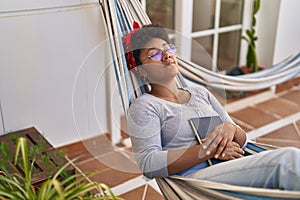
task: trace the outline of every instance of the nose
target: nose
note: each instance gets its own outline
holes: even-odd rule
[[[168,54],[164,49],[162,52],[163,57],[162,58],[163,61],[167,60],[170,56],[170,54]]]

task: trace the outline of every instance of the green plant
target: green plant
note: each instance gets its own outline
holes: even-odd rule
[[[252,71],[254,72],[258,71],[257,55],[256,51],[256,47],[255,42],[256,42],[258,38],[255,34],[256,34],[255,29],[256,23],[257,21],[255,16],[259,10],[260,6],[260,0],[254,0],[254,4],[252,16],[252,26],[251,28],[246,30],[246,36],[242,36],[242,39],[246,41],[248,44],[247,54],[246,59],[246,63],[248,70],[253,67]]]
[[[9,162],[9,160],[12,160],[13,158],[10,153],[9,150],[9,149],[5,143],[4,142],[0,142],[0,169],[7,171],[8,170],[7,166]]]
[[[82,199],[82,200],[105,199],[120,199],[113,194],[109,187],[104,184],[100,183],[92,182],[87,183],[85,178],[80,174],[76,174],[68,176],[69,177],[59,178],[61,174],[70,164],[69,162],[63,166],[50,178],[42,183],[40,187],[34,187],[31,183],[31,177],[34,161],[30,162],[28,158],[29,153],[27,145],[26,138],[20,137],[17,141],[16,150],[14,158],[14,165],[21,160],[24,172],[25,173],[10,173],[4,169],[0,173],[0,200],[9,199],[36,200],[71,200]],[[99,190],[98,195],[94,195],[93,191]]]
[[[46,140],[42,138],[37,141],[33,141],[29,139],[29,143],[31,143],[28,148],[28,159],[30,163],[33,159],[36,162],[43,163],[44,166],[47,166],[47,169],[44,171],[50,174],[58,167],[51,161],[52,158],[50,158],[49,154],[47,154],[49,147]],[[17,167],[12,167],[12,166],[14,159],[14,152],[11,152],[9,147],[8,147],[6,142],[1,141],[0,144],[0,170],[3,169],[10,172],[20,169]],[[54,151],[51,151],[51,153],[52,157],[58,158],[60,159],[64,159],[65,155],[65,151],[63,150],[59,150]],[[17,143],[18,138],[21,137],[13,133],[6,134],[11,142],[16,145]],[[39,173],[40,171],[37,167],[33,167],[32,171],[35,175]],[[68,171],[64,170],[61,175],[64,176],[68,176]],[[18,163],[21,167],[22,164],[19,159]]]

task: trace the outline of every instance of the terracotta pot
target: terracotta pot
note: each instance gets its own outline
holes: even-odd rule
[[[228,75],[234,76],[246,74],[252,73],[253,69],[252,71],[252,68],[247,68],[247,66],[237,66],[233,68],[229,71]],[[259,65],[258,70],[262,70],[263,68],[264,67],[260,66]]]
[[[249,69],[247,66],[240,66],[240,68],[244,75],[245,74],[253,73],[253,69],[252,65]],[[263,67],[262,66],[258,66],[258,71],[263,69]]]

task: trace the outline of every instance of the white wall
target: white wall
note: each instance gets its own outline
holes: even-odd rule
[[[256,46],[257,44],[257,49],[258,63],[260,66],[267,67],[273,64],[273,59],[277,27],[278,19],[278,15],[280,7],[280,4],[281,0],[261,0],[261,6],[259,11],[257,14],[257,23],[256,28],[258,39]],[[288,0],[282,0],[285,1],[290,1]]]
[[[67,6],[76,5],[80,4],[80,0],[70,0],[66,1],[56,0],[42,0],[44,1],[36,0],[28,0],[24,1],[20,0],[2,0],[1,3],[1,13],[6,12],[11,12],[6,14],[12,14],[12,12],[29,10],[35,9],[54,8]]]
[[[104,71],[109,61],[103,49],[103,42],[106,38],[101,10],[97,4],[89,4],[78,7],[80,0],[58,1],[49,0],[45,1],[35,0],[6,0],[0,2],[0,95],[4,118],[5,130],[1,133],[22,129],[28,127],[35,126],[54,146],[58,146],[107,132],[108,128],[107,113],[109,108],[106,96],[107,90],[107,80]]]
[[[300,20],[299,22],[300,13],[299,15],[300,1],[298,0],[262,0],[260,9],[257,15],[257,23],[256,30],[258,37],[257,45],[258,63],[260,66],[267,67],[271,65],[279,62],[290,55],[299,52],[300,48]],[[241,64],[245,63],[245,60],[247,48],[246,42],[242,41],[241,57],[240,62]],[[246,9],[246,13],[244,13],[244,17],[248,17],[250,16]]]
[[[274,56],[273,60],[275,64],[276,63],[282,60],[292,54],[296,53],[300,51],[300,15],[299,11],[300,5],[300,1],[298,0],[282,0],[281,2],[279,16],[277,31],[276,39],[275,43]]]

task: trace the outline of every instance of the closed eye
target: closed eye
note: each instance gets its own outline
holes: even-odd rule
[[[148,56],[150,59],[157,60],[161,60],[162,56],[162,52],[161,51],[157,51],[157,52],[152,54]]]

